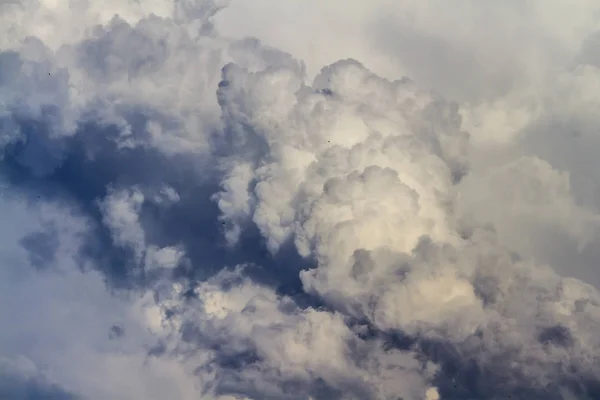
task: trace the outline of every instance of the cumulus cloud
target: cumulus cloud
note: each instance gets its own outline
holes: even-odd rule
[[[598,176],[596,171],[598,67],[594,54],[598,35],[593,18],[599,7],[590,1],[566,7],[558,1],[498,2],[461,1],[451,6],[441,1],[349,1],[343,14],[337,4],[311,1],[301,3],[193,0],[93,1],[20,0],[0,5],[0,272],[0,397],[76,399],[401,399],[405,400],[496,399],[583,399],[600,397],[600,344],[595,333],[600,325]]]

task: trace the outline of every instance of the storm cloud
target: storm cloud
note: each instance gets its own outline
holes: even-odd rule
[[[441,1],[350,1],[346,3],[188,0],[96,1],[24,0],[0,3],[0,325],[0,396],[12,399],[401,399],[405,400],[600,399],[600,275],[597,268],[600,222],[597,113],[600,73],[594,54],[598,35],[593,17],[600,7],[589,1],[566,7],[559,1],[506,2],[463,0],[451,6]]]

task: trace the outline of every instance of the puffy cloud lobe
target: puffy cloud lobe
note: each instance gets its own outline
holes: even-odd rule
[[[421,398],[427,377],[431,378],[434,369],[425,370],[411,354],[392,349],[385,350],[382,342],[361,340],[347,325],[342,315],[314,309],[299,309],[292,299],[278,296],[270,289],[253,283],[243,276],[243,267],[232,271],[224,271],[196,288],[197,299],[195,305],[186,307],[171,320],[179,329],[183,341],[195,343],[193,348],[184,347],[179,350],[194,354],[193,358],[202,360],[198,369],[206,387],[212,387],[215,393],[226,391],[258,397],[267,396],[278,398],[299,398],[305,396],[343,398],[351,397],[364,398]],[[170,336],[170,343],[177,347],[179,342]]]
[[[521,252],[525,251],[532,241],[543,239],[544,231],[549,232],[563,231],[566,237],[576,242],[580,251],[588,244],[592,242],[597,230],[598,218],[591,208],[579,205],[572,195],[571,179],[568,173],[556,170],[547,162],[536,157],[523,157],[483,172],[474,174],[465,181],[462,190],[463,195],[461,207],[465,215],[474,214],[476,219],[493,223],[505,243]],[[512,228],[519,226],[521,232],[508,231],[508,226]],[[507,208],[511,209],[510,216],[503,212]]]
[[[562,280],[546,267],[513,260],[509,252],[477,229],[473,237],[465,237],[453,205],[457,190],[452,172],[465,167],[460,157],[466,148],[457,109],[422,95],[388,116],[384,112],[393,99],[378,102],[380,92],[389,93],[408,84],[380,81],[353,62],[341,62],[325,69],[312,88],[301,86],[280,71],[252,75],[232,66],[226,67],[219,93],[226,117],[234,119],[228,128],[243,140],[254,140],[257,146],[248,153],[237,153],[242,163],[256,166],[254,177],[244,170],[245,185],[224,186],[231,190],[222,196],[244,199],[237,202],[264,234],[273,252],[285,241],[294,240],[300,253],[317,261],[317,268],[301,273],[304,288],[345,314],[367,319],[383,332],[401,331],[426,340],[451,340],[457,348],[468,353],[475,342],[479,351],[477,364],[489,377],[480,394],[487,397],[501,388],[494,381],[505,373],[503,384],[543,391],[559,378],[563,368],[575,368],[592,381],[597,379],[595,370],[577,348],[591,344],[590,353],[597,352],[577,325],[578,315],[563,308],[565,303],[584,300],[586,289],[575,289],[574,281]],[[577,229],[573,222],[594,223],[573,203],[567,178],[537,159],[520,159],[500,170],[513,173],[506,183],[487,179],[492,188],[505,188],[493,201],[510,202],[528,218],[556,216],[568,210],[569,229]],[[582,298],[567,300],[561,290],[566,285],[582,293]],[[504,358],[512,365],[488,364],[496,357]],[[242,214],[229,205],[223,218]],[[276,90],[266,93],[263,85],[274,80]],[[227,181],[231,180],[237,168],[232,164]],[[291,98],[280,92],[287,88],[294,91]],[[569,377],[561,377],[567,386],[574,384]],[[344,115],[346,109],[352,109],[352,117]],[[594,311],[583,318],[594,320]],[[476,205],[483,203],[470,196]]]
[[[244,208],[266,237],[273,252],[288,239],[294,240],[301,254],[311,256],[319,262],[319,269],[302,275],[306,289],[328,297],[347,308],[358,297],[363,318],[374,291],[394,286],[398,281],[389,277],[396,266],[392,264],[382,270],[376,267],[361,273],[366,278],[360,282],[353,279],[348,272],[349,260],[356,251],[386,249],[401,253],[410,252],[424,234],[449,242],[456,241],[447,209],[452,206],[452,176],[464,168],[465,133],[460,131],[460,119],[452,105],[444,105],[441,100],[415,91],[408,81],[388,82],[373,75],[356,62],[345,61],[327,68],[316,78],[314,88],[300,86],[299,79],[290,80],[290,72],[266,71],[261,74],[250,74],[231,66],[225,69],[219,95],[232,131],[246,138],[262,145],[246,157],[257,166],[255,176],[244,185],[227,186],[242,193],[224,193],[241,205],[248,205],[248,191],[254,198],[255,209]],[[410,324],[389,323],[385,313],[378,319],[389,329],[406,329]],[[386,293],[380,301],[380,306],[389,310],[391,299],[401,295]],[[276,81],[272,92],[264,92],[265,84]],[[423,308],[444,310],[435,302]],[[414,304],[422,303],[424,298],[415,293]],[[241,159],[233,165],[229,177],[233,176]],[[283,98],[286,88],[292,97]],[[469,302],[476,303],[472,290]],[[265,101],[278,107],[264,107]],[[463,296],[469,299],[469,288]],[[233,217],[242,210],[233,210]],[[446,286],[453,287],[452,278]]]
[[[328,180],[333,189],[335,180],[354,170],[361,172],[370,165],[395,170],[401,181],[418,190],[425,181],[431,182],[434,187],[422,198],[427,212],[435,213],[436,203],[444,200],[435,197],[446,195],[449,175],[460,175],[464,166],[465,134],[459,130],[459,119],[455,109],[452,117],[452,105],[442,112],[440,124],[448,123],[454,126],[436,138],[436,124],[423,122],[434,109],[445,106],[423,94],[413,94],[407,82],[389,83],[373,75],[355,62],[340,62],[317,78],[313,89],[303,86],[300,75],[293,79],[292,71],[266,71],[260,74],[247,74],[232,66],[225,70],[219,93],[230,134],[235,136],[239,142],[225,185],[236,180],[235,195],[231,190],[222,195],[222,209],[227,207],[229,215],[239,214],[240,210],[231,210],[231,202],[248,208],[247,190],[254,190],[257,203],[251,217],[263,231],[279,226],[275,232],[265,232],[272,250],[280,246],[292,232],[293,212],[311,203]],[[409,174],[401,167],[414,165],[419,154],[425,153],[429,163],[428,170],[421,169]],[[244,163],[257,164],[254,182],[245,174],[247,184],[242,185],[240,181]],[[346,95],[345,78],[350,88],[359,87],[362,92],[355,93],[353,98]],[[384,107],[388,114],[378,115],[369,108]],[[270,92],[264,92],[265,84],[276,81]],[[331,87],[319,87],[319,81],[331,81]],[[422,137],[416,137],[410,128],[424,131]],[[283,98],[281,93],[287,86],[291,97]],[[394,111],[398,108],[402,110],[407,102],[406,116]],[[315,234],[307,233],[305,241]],[[444,160],[453,165],[450,170]],[[377,174],[373,168],[369,174]],[[373,193],[373,200],[379,194]],[[239,170],[238,176],[232,173]]]
[[[137,259],[139,259],[145,243],[144,233],[139,223],[138,218],[141,206],[144,201],[144,197],[142,193],[138,191],[133,191],[129,192],[122,192],[110,193],[105,199],[102,205],[102,209],[104,216],[104,223],[114,233],[114,240],[117,245],[129,246],[133,247]]]
[[[594,67],[580,63],[581,54],[588,50],[580,48],[579,41],[569,68],[549,70],[550,76],[540,85],[525,85],[505,96],[488,103],[482,103],[475,108],[464,107],[464,113],[473,139],[472,160],[477,164],[470,179],[466,182],[464,199],[478,212],[479,218],[494,220],[495,227],[504,242],[524,256],[530,256],[550,264],[562,274],[581,278],[596,285],[598,283],[594,258],[597,239],[596,217],[597,211],[597,180],[591,154],[596,146],[597,121],[594,111],[597,97],[593,88],[597,86],[598,70]],[[518,159],[522,170],[512,169],[519,177],[517,182],[528,176],[532,183],[541,180],[544,186],[554,185],[562,187],[562,200],[558,201],[555,194],[547,193],[557,203],[548,203],[518,220],[511,218],[516,207],[524,212],[526,208],[511,201],[498,202],[489,197],[490,205],[485,208],[475,206],[475,199],[483,200],[482,191],[474,195],[474,181],[484,184],[482,180],[494,176],[499,177],[502,171],[510,171],[509,165],[517,166]],[[595,28],[581,29],[578,34],[594,34]],[[477,123],[471,120],[474,114],[479,114]],[[533,169],[539,173],[540,178],[534,176]],[[501,185],[508,185],[510,181],[504,180]],[[496,186],[495,193],[501,186]]]
[[[107,326],[102,341],[93,329],[60,349],[70,356],[62,363],[51,362],[49,354],[28,354],[53,366],[53,379],[70,391],[98,398],[165,396],[188,398],[319,398],[428,399],[521,397],[561,399],[597,395],[598,292],[582,282],[559,276],[543,262],[561,268],[547,249],[554,246],[544,231],[575,242],[585,259],[597,236],[594,188],[576,173],[588,170],[573,157],[561,158],[560,148],[594,148],[595,70],[592,58],[580,57],[588,65],[560,72],[555,85],[531,85],[503,96],[497,81],[475,69],[475,82],[491,82],[491,87],[460,90],[444,81],[439,89],[486,101],[462,104],[450,102],[405,78],[395,81],[381,78],[356,61],[342,60],[323,68],[311,84],[304,64],[253,39],[230,39],[219,36],[211,19],[222,5],[211,1],[157,1],[106,3],[75,1],[70,9],[48,0],[9,4],[1,18],[11,35],[1,35],[0,71],[2,171],[8,190],[40,207],[39,196],[70,211],[13,239],[34,266],[73,268],[73,259],[103,272],[113,285],[121,279],[136,288],[128,301],[95,297],[92,302],[112,304],[118,314],[96,321]],[[427,31],[408,36],[430,47],[439,33],[426,17],[433,3],[406,4],[419,18],[411,28]],[[90,376],[128,370],[129,381],[113,390]],[[36,287],[41,303],[67,290],[48,274],[47,283]],[[552,124],[558,118],[567,130],[576,119],[581,145],[571,145]],[[100,284],[74,280],[66,286],[102,294]],[[75,368],[75,354],[84,354],[98,369]],[[433,68],[417,75],[429,82],[447,79]],[[558,7],[553,3],[535,23],[542,28]],[[452,26],[457,16],[448,9],[440,25]],[[70,212],[82,219],[70,227],[63,221]],[[494,48],[484,51],[484,66],[494,61]],[[476,40],[459,45],[472,51],[482,48]],[[177,384],[157,388],[160,375]],[[102,350],[84,352],[86,340]],[[50,39],[45,32],[49,27],[62,28]],[[473,6],[471,10],[487,12],[496,6]],[[563,44],[571,40],[563,31],[556,34]],[[403,65],[422,65],[422,60],[406,60]],[[51,241],[69,231],[69,239]],[[75,302],[71,297],[52,309]],[[593,39],[581,51],[589,54]],[[464,38],[464,28],[451,35]],[[569,11],[577,16],[585,6]],[[532,245],[521,239],[533,235]],[[582,157],[592,161],[593,150]]]

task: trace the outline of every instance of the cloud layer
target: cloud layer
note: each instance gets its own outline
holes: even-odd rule
[[[598,5],[586,0],[565,8],[561,1],[493,2],[462,0],[451,6],[441,1],[348,1],[346,12],[323,2],[286,3],[263,0],[253,3],[194,0],[163,1],[23,0],[0,3],[0,216],[0,321],[0,397],[19,399],[401,399],[405,400],[592,399],[600,397],[600,276],[597,269],[600,220],[597,116],[599,72],[596,57]]]

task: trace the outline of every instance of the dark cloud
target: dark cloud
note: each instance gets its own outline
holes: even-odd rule
[[[226,266],[247,262],[256,263],[257,278],[270,280],[274,285],[282,285],[290,290],[298,290],[297,271],[307,265],[290,249],[274,257],[269,254],[258,232],[250,230],[246,233],[236,249],[228,248],[222,237],[223,228],[217,217],[219,210],[212,197],[218,190],[218,172],[214,164],[195,155],[165,155],[155,149],[144,146],[132,148],[119,148],[119,129],[115,126],[104,126],[92,121],[82,123],[73,136],[61,140],[56,144],[45,131],[32,129],[30,125],[44,126],[43,122],[18,119],[19,127],[27,139],[5,148],[2,170],[16,190],[24,190],[34,203],[40,195],[49,200],[70,203],[78,211],[90,219],[92,226],[80,251],[80,260],[101,269],[112,283],[118,286],[135,286],[144,285],[146,274],[139,270],[131,250],[114,244],[110,233],[103,224],[98,202],[108,194],[109,188],[137,186],[150,193],[159,191],[166,184],[178,193],[179,201],[169,205],[146,202],[142,205],[140,221],[149,243],[159,246],[182,245],[193,269],[181,268],[180,272],[204,279]],[[127,111],[125,118],[132,127],[133,136],[143,141],[145,124],[149,110]],[[23,241],[34,258],[47,248],[32,248],[42,237],[38,235]],[[53,159],[51,168],[40,167],[36,174],[27,160],[27,154],[33,160]],[[42,144],[45,140],[52,143],[51,147],[63,149],[54,158],[46,155],[47,147]],[[275,269],[279,271],[277,277],[268,275]],[[286,278],[279,273],[289,270]]]
[[[29,376],[20,374],[16,371],[0,371],[0,398],[14,400],[78,400],[80,397],[62,388],[58,385],[47,382],[42,376]]]
[[[29,234],[22,238],[20,242],[23,248],[28,251],[31,264],[36,268],[43,269],[52,264],[55,260],[56,253],[59,245],[59,240],[56,231],[51,226],[46,232],[37,232]]]
[[[116,339],[121,338],[124,334],[125,336],[125,330],[123,326],[119,324],[112,325],[109,331],[109,338],[112,339]]]

